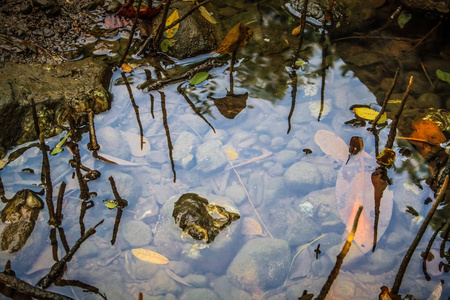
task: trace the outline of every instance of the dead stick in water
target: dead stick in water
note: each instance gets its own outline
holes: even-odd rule
[[[96,151],[98,151],[100,148],[99,144],[98,144],[95,132],[94,117],[94,110],[90,108],[88,109],[89,129],[90,144],[88,144],[88,148],[91,150]]]
[[[385,97],[384,102],[383,100],[382,106],[380,111],[373,121],[371,126],[370,131],[374,132],[375,127],[377,123],[385,111],[387,104],[392,93],[394,89],[398,79],[398,72],[397,70],[394,76],[393,82]]]
[[[392,148],[395,139],[396,133],[396,129],[401,115],[407,99],[413,82],[413,75],[412,77],[411,75],[410,80],[405,93],[402,100],[399,108],[391,124],[390,133],[389,131],[388,139],[386,143],[385,148]]]
[[[362,211],[364,206],[359,206],[358,210],[355,216],[352,229],[341,251],[337,257],[336,263],[329,276],[327,280],[323,286],[319,294],[314,300],[323,300],[326,296],[332,285],[334,281],[337,277],[345,257],[349,251],[352,242],[357,229],[358,222]]]
[[[405,256],[402,261],[395,279],[395,281],[391,291],[391,295],[397,295],[399,291],[400,286],[402,282],[404,274],[411,258],[422,237],[426,230],[437,208],[444,197],[446,192],[449,180],[449,175],[447,175],[438,195],[435,200],[431,208],[421,226],[415,238],[409,248]]]
[[[134,34],[136,29],[140,11],[142,1],[138,1],[138,4],[134,21],[130,34],[126,49],[120,61],[119,62],[118,67],[121,67],[125,60],[129,50],[132,43]]]

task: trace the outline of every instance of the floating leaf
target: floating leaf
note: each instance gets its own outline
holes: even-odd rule
[[[205,7],[201,6],[198,9],[202,16],[209,22],[213,24],[217,24],[218,23],[215,19],[208,11]]]
[[[164,256],[160,254],[150,250],[139,248],[135,249],[132,249],[132,253],[140,260],[156,264],[165,264],[169,263],[169,260]]]
[[[204,81],[205,80],[209,77],[209,73],[207,72],[201,72],[197,73],[191,78],[189,82],[191,85],[195,85],[199,83]]]
[[[231,29],[225,37],[218,49],[212,53],[224,54],[231,53],[239,50],[246,45],[253,34],[252,29],[241,23],[238,23]]]
[[[411,140],[410,141],[411,144],[415,145],[418,151],[423,157],[427,158],[440,148],[439,147],[440,144],[446,141],[446,139],[444,135],[437,125],[433,122],[429,120],[418,119],[412,122],[411,126],[413,130],[410,136]]]
[[[324,153],[330,156],[336,160],[336,161],[340,161],[345,162],[348,157],[348,147],[346,143],[338,136],[332,132],[324,130],[320,130],[315,134],[314,139],[316,143]]]
[[[50,153],[51,155],[55,155],[63,150],[60,148],[63,146],[67,139],[71,134],[71,131],[69,131],[66,135],[55,147]]]
[[[355,107],[354,110],[355,114],[360,117],[367,120],[374,120],[379,113],[376,111],[372,109],[364,107]],[[378,121],[377,124],[382,124],[386,122],[387,118],[386,113],[383,113],[383,114]]]
[[[301,25],[299,25],[299,26],[293,29],[292,31],[292,35],[294,35],[294,36],[299,34],[301,30]]]
[[[436,72],[437,77],[441,80],[446,82],[450,84],[450,73],[442,71],[443,70],[437,69]]]
[[[349,155],[347,160],[347,164],[352,155],[357,155],[362,149],[363,151],[364,146],[362,138],[357,136],[353,136],[350,141],[349,146]]]
[[[395,151],[389,148],[384,148],[380,154],[376,157],[378,163],[385,166],[389,166],[394,162],[396,155]]]
[[[302,60],[298,60],[295,62],[295,66],[298,67],[302,67],[305,63],[306,62]]]
[[[170,39],[164,39],[161,43],[161,49],[163,52],[167,52],[169,47],[172,47],[175,43],[178,40]]]
[[[247,217],[242,220],[242,222],[241,233],[245,235],[262,235],[262,229],[260,225],[256,220],[252,218]]]
[[[174,22],[179,19],[179,15],[177,10],[174,10],[172,14],[166,19],[166,21],[165,25],[168,26],[169,26]],[[180,22],[173,27],[165,31],[165,32],[164,36],[168,39],[172,38],[178,30]]]
[[[400,27],[400,28],[404,28],[404,27],[410,20],[412,16],[411,13],[404,11],[402,11],[398,17],[398,23]]]
[[[372,249],[374,234],[375,212],[374,197],[375,199],[375,189],[372,183],[372,172],[378,167],[375,163],[373,158],[367,157],[363,151],[347,164],[342,167],[339,172],[336,183],[336,199],[340,217],[347,227],[347,232],[351,231],[355,215],[358,210],[359,206],[363,205],[364,207],[358,223],[358,229],[354,237],[354,241],[362,252],[365,253]],[[382,237],[388,226],[392,215],[393,203],[393,192],[386,188],[384,191],[380,202],[377,241]]]
[[[109,209],[113,209],[117,207],[118,205],[118,201],[116,200],[103,200],[104,205]]]
[[[122,63],[121,69],[124,71],[122,72],[130,73],[128,72],[132,72],[133,69],[130,65],[124,63],[123,65]]]

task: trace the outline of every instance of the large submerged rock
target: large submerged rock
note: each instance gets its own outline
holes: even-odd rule
[[[14,145],[37,139],[31,112],[30,98],[33,98],[36,103],[41,130],[46,138],[58,134],[62,130],[56,126],[65,123],[67,106],[72,106],[78,118],[84,115],[90,106],[97,113],[109,110],[111,97],[108,91],[109,81],[112,74],[107,64],[97,59],[89,58],[83,60],[67,62],[59,65],[45,64],[22,64],[6,63],[4,67],[0,69],[0,115],[2,126],[2,131],[0,135],[0,157],[4,151]]]

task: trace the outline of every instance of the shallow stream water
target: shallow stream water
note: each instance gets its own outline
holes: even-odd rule
[[[352,105],[368,105],[379,111],[375,96],[330,48],[326,54],[329,66],[322,81],[322,43],[321,26],[308,23],[302,57],[305,63],[297,72],[298,82],[295,107],[292,106],[292,84],[290,63],[296,39],[287,32],[277,35],[276,31],[297,23],[287,9],[269,10],[270,6],[263,6],[263,21],[247,47],[238,53],[234,76],[234,94],[248,94],[244,109],[232,119],[224,117],[212,99],[224,97],[230,88],[228,65],[211,70],[208,80],[194,86],[183,82],[182,88],[211,124],[215,131],[195,113],[177,89],[178,83],[146,94],[137,88],[156,69],[143,63],[126,75],[138,110],[134,108],[120,70],[114,71],[110,87],[113,98],[111,111],[95,116],[95,127],[102,154],[120,163],[116,166],[94,158],[87,148],[89,134],[85,134],[79,144],[82,164],[102,172],[102,177],[88,183],[94,206],[86,211],[84,222],[87,229],[104,219],[94,235],[86,241],[68,264],[64,279],[79,280],[96,287],[110,299],[136,299],[141,291],[146,299],[297,299],[306,290],[317,295],[327,278],[348,235],[345,225],[353,222],[345,208],[350,200],[372,198],[370,176],[376,167],[374,136],[366,129],[371,125],[356,127],[344,123],[355,118]],[[355,240],[327,299],[378,299],[381,285],[392,286],[400,264],[423,219],[406,212],[407,206],[412,206],[423,218],[429,209],[424,200],[435,196],[423,180],[430,174],[425,162],[408,143],[395,143],[397,155],[394,168],[387,170],[392,183],[385,192],[381,208],[377,249],[372,253],[371,238],[374,212],[370,202],[366,202]],[[194,193],[238,212],[240,217],[220,233],[214,242],[207,244],[187,236],[175,225],[172,217],[173,203],[184,193]],[[46,274],[53,263],[47,212],[45,208],[39,216],[35,230],[23,250],[14,254],[0,253],[0,263],[4,265],[9,258],[18,277],[33,284]],[[71,247],[80,236],[79,216],[82,203],[78,183],[68,162],[73,157],[67,149],[49,159],[55,200],[62,180],[67,183],[64,199],[62,227]],[[416,250],[406,272],[400,292],[426,300],[445,279],[441,300],[450,294],[447,274],[439,271],[434,260],[427,265],[431,281],[424,278],[420,253],[425,250],[434,231],[429,228]],[[32,148],[4,168],[1,173],[7,199],[23,188],[39,191],[42,156],[38,148]],[[123,212],[116,243],[111,245],[116,209],[109,210],[102,201],[114,199],[108,178],[114,177],[119,194],[129,202]],[[137,259],[130,250],[139,248],[149,249],[167,257],[169,264],[159,265]],[[364,150],[346,162],[348,152],[342,152],[342,143],[348,145],[351,136],[361,136],[364,142]],[[83,292],[79,287],[52,287],[48,289],[78,299],[98,299],[98,295]],[[178,65],[189,66],[210,58],[206,55],[177,62]],[[167,132],[173,145],[175,183],[170,159]],[[389,130],[389,125],[380,130],[380,146],[386,142]],[[65,132],[45,142],[52,148],[65,136]],[[407,148],[413,153],[410,157],[401,156],[399,148]],[[138,114],[145,140],[141,150]],[[440,237],[431,247],[438,258]],[[293,108],[290,133],[288,117]],[[59,245],[59,257],[64,256],[64,249]],[[324,104],[320,117],[322,87]],[[35,174],[23,172],[25,168],[33,169]],[[167,127],[164,124],[163,114],[167,114]],[[318,144],[323,136],[331,137]],[[153,111],[150,93],[154,99]],[[165,106],[160,105],[165,96]]]

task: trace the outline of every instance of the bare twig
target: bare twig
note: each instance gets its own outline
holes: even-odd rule
[[[171,140],[168,122],[167,119],[167,113],[165,103],[165,95],[163,92],[159,92],[161,96],[161,106],[163,117],[163,124],[165,129],[167,141],[168,143],[169,155],[174,176],[174,182],[176,182],[176,175],[175,166],[173,158],[173,146]]]
[[[437,208],[443,199],[445,195],[447,188],[449,180],[449,175],[447,175],[438,195],[435,200],[431,208],[423,222],[415,238],[409,248],[405,256],[402,261],[395,279],[391,292],[391,294],[396,295],[398,294],[402,281],[408,265],[413,254],[420,241],[437,209]]]
[[[319,294],[314,300],[324,300],[335,279],[336,279],[339,273],[341,267],[343,263],[344,259],[348,252],[351,246],[355,233],[357,229],[359,218],[363,209],[363,206],[360,206],[355,216],[352,229],[341,251],[338,255],[335,265],[330,274],[327,280],[323,286]]]
[[[70,261],[73,256],[85,240],[95,233],[98,226],[102,224],[104,220],[102,220],[96,225],[88,230],[85,234],[81,236],[67,254],[60,260],[53,265],[49,273],[38,281],[37,286],[45,289],[49,287],[56,280],[63,276],[64,270],[68,261]]]
[[[288,127],[287,134],[289,134],[291,129],[291,119],[295,109],[296,101],[297,89],[298,81],[298,77],[296,72],[294,68],[291,73],[289,73],[292,88],[291,93],[292,102],[291,103],[291,108],[288,117]]]
[[[386,143],[385,148],[392,148],[395,139],[396,133],[396,129],[401,115],[407,99],[413,82],[413,75],[412,77],[411,75],[410,80],[405,93],[402,100],[399,108],[391,124],[390,133],[389,131],[388,139]]]
[[[291,65],[292,69],[296,70],[298,68],[294,65],[300,53],[301,48],[303,43],[304,33],[306,23],[307,9],[309,1],[310,0],[306,0],[304,1],[303,2],[303,7],[300,20],[300,29],[298,46],[293,56]]]
[[[98,144],[95,132],[94,117],[94,110],[90,108],[88,110],[89,130],[90,143],[88,145],[89,150],[97,151],[100,149],[100,145]]]
[[[63,181],[60,186],[60,188],[57,200],[56,212],[55,219],[57,223],[56,227],[57,226],[60,226],[63,218],[62,211],[62,206],[63,198],[65,191],[66,185],[65,181]]]
[[[383,100],[382,106],[380,111],[373,121],[371,126],[370,131],[374,132],[374,130],[376,126],[377,123],[385,111],[387,104],[389,100],[397,82],[398,76],[398,71],[396,71],[393,81],[393,82],[385,97],[384,102]]]

